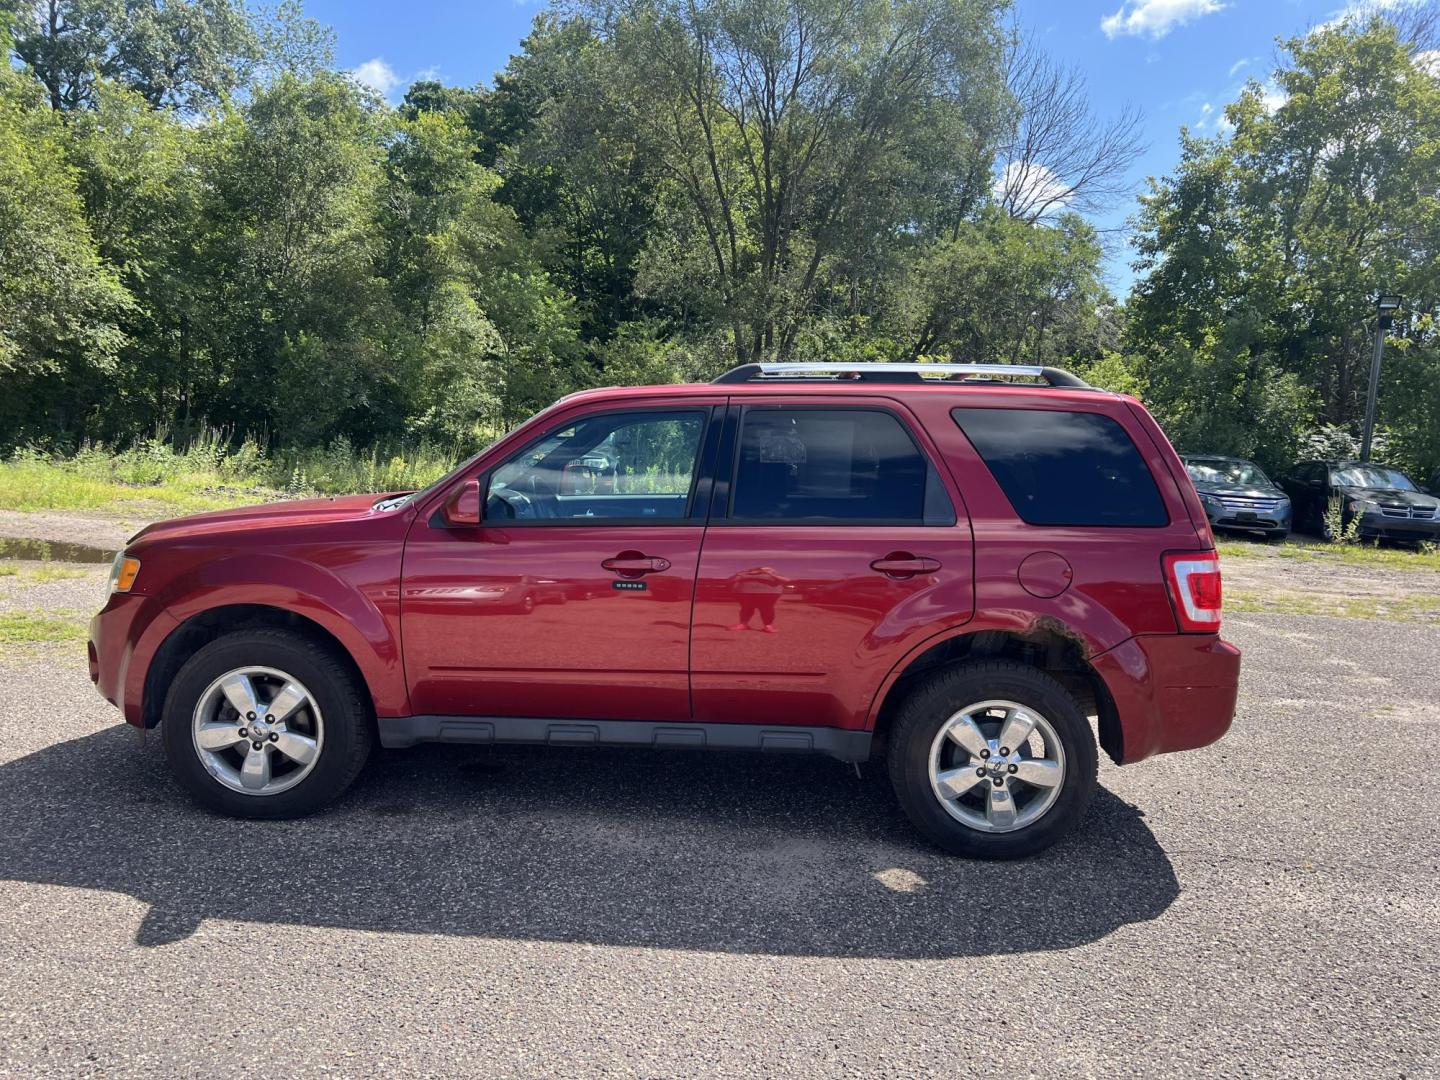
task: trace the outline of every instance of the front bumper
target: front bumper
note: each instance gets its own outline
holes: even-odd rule
[[[135,593],[115,593],[92,619],[89,627],[88,656],[89,674],[99,693],[106,701],[120,709],[127,723],[143,727],[142,701],[145,675],[149,662],[162,641],[176,626],[174,619],[146,595]]]
[[[1358,532],[1362,539],[1383,539],[1406,542],[1440,541],[1440,520],[1411,519],[1390,517],[1374,512],[1367,512],[1361,517]]]
[[[1090,661],[1103,680],[1113,703],[1120,736],[1119,746],[1106,745],[1107,752],[1120,764],[1129,764],[1156,754],[1199,748],[1217,741],[1232,725],[1236,705],[1241,658],[1240,651],[1217,635],[1176,634],[1137,636],[1097,656]]]
[[[1204,503],[1207,516],[1212,528],[1273,532],[1290,530],[1292,526],[1292,507],[1288,502],[1271,511],[1238,511],[1228,508],[1212,508],[1208,503]]]

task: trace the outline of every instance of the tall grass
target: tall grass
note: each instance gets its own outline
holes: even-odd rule
[[[190,512],[287,498],[346,493],[401,491],[422,487],[450,470],[461,458],[460,450],[423,442],[407,447],[358,451],[343,438],[325,448],[271,453],[252,439],[235,446],[221,433],[209,430],[187,446],[178,447],[158,436],[123,448],[88,444],[71,456],[31,448],[19,451],[0,464],[0,509],[28,510],[63,509],[124,509]]]

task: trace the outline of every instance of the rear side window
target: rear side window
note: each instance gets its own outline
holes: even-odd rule
[[[1003,408],[955,408],[951,414],[980,455],[1021,519],[1032,525],[1073,526],[1152,527],[1167,525],[1169,518],[1153,478],[1128,433],[1116,420],[1095,413]]]
[[[882,410],[815,407],[776,408],[750,407],[743,414],[730,514],[733,520],[840,523],[884,522],[910,524],[954,525],[955,512],[930,462],[895,416]]]

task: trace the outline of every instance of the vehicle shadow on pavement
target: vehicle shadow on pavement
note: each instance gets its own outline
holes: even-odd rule
[[[1179,894],[1171,864],[1137,810],[1102,788],[1083,826],[1067,840],[1028,862],[982,863],[951,858],[925,845],[911,830],[875,764],[859,779],[849,766],[819,758],[505,747],[492,750],[433,747],[376,754],[351,792],[331,809],[311,818],[269,824],[208,815],[190,804],[169,777],[155,737],[137,751],[132,731],[119,725],[0,765],[0,879],[122,892],[151,905],[135,940],[155,947],[187,937],[207,918],[382,931],[782,955],[931,958],[1068,948],[1098,939],[1125,924],[1157,918]]]

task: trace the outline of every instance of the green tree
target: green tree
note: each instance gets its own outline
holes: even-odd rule
[[[66,158],[66,127],[43,103],[36,83],[5,65],[0,66],[0,419],[5,443],[24,437],[75,430],[86,418],[82,397],[75,392],[111,371],[125,338],[119,322],[134,304],[115,273],[102,262],[84,215],[75,172]]]
[[[906,351],[911,358],[928,356],[972,362],[1050,363],[1096,357],[1106,343],[1100,314],[1106,295],[1098,274],[1101,251],[1095,230],[1076,215],[1064,214],[1052,223],[1030,223],[1010,215],[997,206],[956,227],[951,233],[920,246],[897,299]]]
[[[954,177],[972,175],[976,120],[1001,97],[999,5],[985,0],[716,0],[633,0],[615,5],[593,4],[587,11],[610,47],[614,80],[641,129],[637,137],[655,148],[665,180],[657,194],[664,232],[653,240],[637,282],[642,291],[680,311],[700,310],[726,327],[735,360],[792,356],[803,329],[823,305],[846,296],[833,288],[837,279],[850,279],[857,300],[878,239],[898,234]]]
[[[256,30],[241,0],[0,0],[11,19],[14,54],[32,69],[45,86],[53,109],[73,110],[95,104],[97,79],[112,80],[140,94],[150,105],[196,111],[215,106],[242,83],[261,50]]]
[[[1234,133],[1213,139],[1183,138],[1181,166],[1142,200],[1138,267],[1144,274],[1128,304],[1131,346],[1148,359],[1150,390],[1164,416],[1210,416],[1192,428],[1194,440],[1270,454],[1280,463],[1297,446],[1301,428],[1316,421],[1351,424],[1362,414],[1377,291],[1404,294],[1411,313],[1432,314],[1440,307],[1440,81],[1417,60],[1415,46],[1382,17],[1340,23],[1285,43],[1288,60],[1273,77],[1284,101],[1272,109],[1263,88],[1254,82],[1225,113]],[[1433,319],[1415,318],[1398,335],[1418,358],[1437,347]],[[1381,401],[1382,420],[1401,409],[1408,423],[1435,428],[1438,417],[1420,418],[1395,399]],[[1433,459],[1414,458],[1412,467],[1433,467]]]

